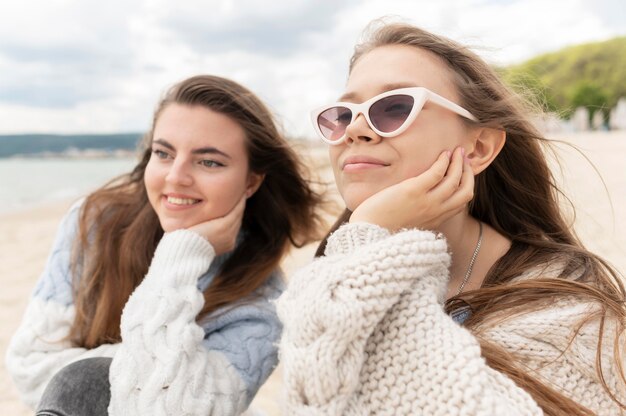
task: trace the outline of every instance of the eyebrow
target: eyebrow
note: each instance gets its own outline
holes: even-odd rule
[[[222,151],[214,147],[208,146],[210,147],[205,147],[194,149],[192,150],[192,154],[196,155],[201,154],[216,154],[221,155],[229,159],[232,159],[229,155]],[[160,138],[160,139],[153,140],[153,144],[159,144],[173,151],[177,149],[170,143],[165,140]]]
[[[403,88],[416,87],[420,86],[414,83],[410,82],[399,82],[397,83],[391,83],[385,84],[380,87],[377,95],[387,91]],[[355,101],[359,98],[359,94],[356,92],[348,92],[340,97],[338,101]]]

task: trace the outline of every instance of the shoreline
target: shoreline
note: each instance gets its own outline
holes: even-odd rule
[[[0,209],[0,222],[7,220],[18,219],[33,216],[38,217],[44,215],[43,211],[52,210],[54,213],[60,207],[66,207],[67,210],[76,201],[77,201],[83,197],[81,195],[74,198],[68,198],[48,199],[30,203],[15,207],[12,207],[5,210]]]

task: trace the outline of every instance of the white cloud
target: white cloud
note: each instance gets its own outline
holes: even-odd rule
[[[288,133],[295,135],[311,135],[308,119],[309,110],[339,95],[346,79],[348,60],[355,44],[367,22],[384,15],[397,15],[409,22],[479,48],[478,52],[492,62],[503,64],[524,60],[538,53],[557,49],[566,45],[601,39],[626,33],[626,14],[618,18],[621,0],[600,0],[593,3],[581,0],[514,0],[510,1],[478,0],[437,2],[420,0],[372,0],[341,2],[332,1],[277,0],[270,3],[250,0],[188,1],[176,3],[160,0],[98,2],[94,0],[26,0],[0,3],[0,132],[88,132],[143,131],[149,123],[152,111],[164,90],[174,82],[196,73],[210,73],[229,77],[245,85],[260,95],[279,116]]]
[[[470,8],[464,11],[464,18],[458,29],[458,38],[464,34],[480,39],[480,43],[494,49],[486,55],[494,61],[501,64],[521,61],[539,53],[551,51],[565,46],[593,40],[605,39],[616,34],[603,24],[602,20],[588,9],[587,4],[580,0],[526,0],[503,5],[497,4],[487,5],[482,9]]]

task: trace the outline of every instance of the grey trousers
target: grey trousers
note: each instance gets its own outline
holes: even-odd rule
[[[81,360],[73,363],[61,369],[51,380],[44,392],[35,416],[106,416],[110,398],[109,370],[112,360],[111,358],[98,357]]]

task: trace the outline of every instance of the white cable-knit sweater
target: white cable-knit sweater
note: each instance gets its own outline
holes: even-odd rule
[[[444,312],[443,304],[448,278],[449,257],[445,240],[428,231],[406,230],[392,235],[386,230],[372,224],[345,224],[329,238],[325,256],[318,259],[292,277],[289,287],[277,301],[278,313],[284,327],[280,350],[286,393],[286,414],[291,415],[508,415],[541,415],[542,411],[529,394],[504,375],[490,368],[482,357],[477,339]],[[484,331],[487,337],[511,352],[546,382],[581,404],[602,415],[620,414],[619,409],[602,388],[595,371],[595,353],[597,345],[597,321],[586,324],[568,349],[577,324],[594,306],[564,301],[549,309],[531,313],[502,322]],[[611,366],[612,350],[607,349],[604,361],[608,386],[619,388]],[[613,334],[609,323],[607,334]]]
[[[227,306],[197,323],[196,318],[204,304],[203,293],[229,254],[216,257],[212,245],[201,236],[189,230],[180,230],[165,234],[158,245],[148,273],[126,303],[121,319],[122,343],[106,344],[90,350],[74,346],[67,339],[76,312],[72,293],[71,252],[77,231],[80,204],[76,204],[63,220],[49,258],[22,320],[7,349],[6,366],[25,403],[35,408],[51,378],[66,365],[90,357],[113,357],[109,374],[111,398],[108,414],[116,416],[161,415],[233,416],[242,414],[277,362],[276,346],[281,330],[272,301],[283,290],[278,271],[256,292],[259,296],[236,305]]]

